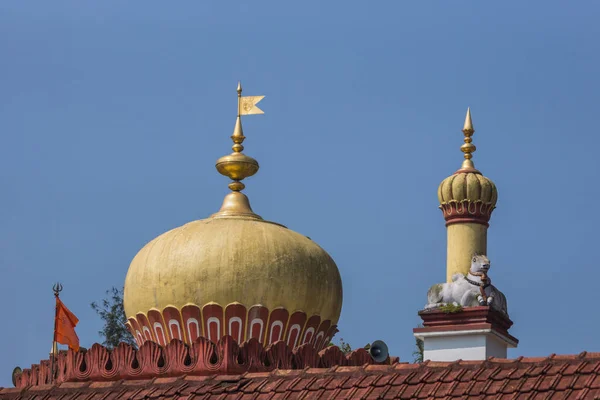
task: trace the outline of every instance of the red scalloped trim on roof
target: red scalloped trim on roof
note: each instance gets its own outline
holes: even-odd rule
[[[137,350],[131,346],[122,343],[112,351],[98,344],[94,344],[90,350],[75,352],[71,350],[62,352],[57,356],[55,378],[52,383],[50,360],[45,360],[24,371],[16,377],[16,387],[21,388],[54,383],[91,381],[98,382],[120,380],[135,380],[162,377],[222,375],[237,375],[249,372],[266,372],[278,369],[290,370],[309,368],[326,368],[336,366],[359,366],[367,364],[375,364],[366,350],[358,349],[345,356],[337,346],[330,346],[319,352],[309,343],[293,349],[284,342],[279,341],[264,348],[258,340],[252,339],[239,346],[231,336],[225,336],[216,344],[200,336],[190,347],[177,339],[162,347],[148,340]],[[390,358],[382,364],[390,364]]]

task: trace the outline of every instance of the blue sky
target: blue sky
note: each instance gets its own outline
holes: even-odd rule
[[[61,298],[81,320],[77,330],[84,347],[98,340],[101,323],[88,304],[101,299],[108,288],[122,285],[130,260],[144,244],[164,231],[218,211],[229,182],[214,170],[214,160],[230,151],[238,79],[242,80],[246,95],[267,95],[260,106],[267,114],[244,119],[246,153],[260,161],[261,171],[245,183],[255,212],[312,238],[331,254],[339,266],[345,289],[339,336],[356,347],[380,338],[388,343],[391,353],[408,362],[414,349],[413,331],[430,285],[445,280],[446,233],[436,194],[438,184],[461,165],[461,130],[467,105],[472,108],[476,166],[499,186],[499,202],[490,222],[488,254],[493,282],[507,295],[514,335],[522,341],[509,357],[600,351],[598,306],[599,265],[596,254],[598,243],[599,156],[598,107],[600,103],[599,6],[596,2],[418,2],[176,2],[106,2],[55,1],[4,1],[0,3],[0,188],[0,303],[6,308],[0,336],[0,386],[9,386],[13,366],[26,367],[48,356],[51,344],[53,309],[52,283],[59,279],[65,287]]]

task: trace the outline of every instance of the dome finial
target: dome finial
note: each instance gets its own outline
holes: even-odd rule
[[[466,114],[464,126],[462,131],[465,137],[464,140],[465,143],[461,146],[461,150],[464,154],[465,161],[464,159],[461,169],[475,169],[474,164],[471,159],[472,157],[472,153],[476,151],[476,146],[471,143],[472,141],[471,137],[475,131],[473,127],[471,116],[470,107],[469,107]]]
[[[231,138],[234,143],[232,147],[233,153],[217,160],[216,167],[219,173],[233,180],[228,186],[233,191],[226,196],[220,211],[214,215],[215,217],[222,216],[248,216],[259,219],[261,218],[251,210],[248,198],[241,192],[246,186],[240,181],[255,174],[259,168],[258,162],[254,159],[242,153],[244,149],[243,143],[246,137],[244,136],[241,121],[241,115],[260,114],[265,113],[255,105],[265,96],[248,96],[242,97],[242,91],[241,82],[238,82],[237,91],[238,98],[236,122],[234,128]]]

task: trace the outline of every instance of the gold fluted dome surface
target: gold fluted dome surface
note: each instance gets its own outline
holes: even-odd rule
[[[482,202],[486,204],[496,205],[498,193],[495,184],[488,178],[477,172],[459,172],[443,180],[438,189],[438,199],[441,204],[446,204],[455,201],[459,202],[465,200],[472,202]]]
[[[161,235],[150,242],[137,254],[131,263],[125,282],[124,303],[126,315],[132,317],[152,309],[162,310],[169,305],[179,309],[190,303],[201,307],[208,303],[219,303],[222,307],[236,302],[246,306],[261,305],[269,309],[286,308],[290,313],[299,310],[309,315],[319,315],[322,320],[331,320],[332,325],[338,322],[342,304],[342,286],[340,274],[334,261],[325,251],[310,239],[283,226],[263,220],[234,218],[210,218],[191,222]]]

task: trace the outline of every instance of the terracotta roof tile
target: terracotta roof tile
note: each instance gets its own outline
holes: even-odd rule
[[[365,377],[364,375],[359,375],[357,376],[352,376],[346,381],[341,385],[342,389],[346,389],[356,387],[358,387],[360,383]]]
[[[488,382],[484,381],[473,381],[470,386],[468,386],[463,394],[467,394],[470,396],[477,396],[482,394],[485,393],[486,388],[491,384],[491,381]]]
[[[74,388],[79,388],[86,387],[90,385],[90,382],[63,382],[65,383],[61,383],[58,387],[62,389],[65,388],[65,389]]]
[[[209,381],[205,381],[200,383],[200,385],[196,387],[193,393],[197,395],[202,395],[221,394],[223,391],[223,387],[221,386],[221,382]]]
[[[399,363],[394,366],[395,369],[400,370],[406,371],[411,370],[417,369],[421,367],[423,365],[418,364],[400,363]]]
[[[185,380],[196,381],[208,381],[213,379],[217,376],[212,375],[214,376],[185,376],[184,378]],[[269,373],[263,373],[263,376],[268,377],[269,375]],[[253,375],[259,375],[257,374],[259,373],[255,374]],[[245,374],[248,375],[252,375],[250,374]]]
[[[563,375],[572,375],[578,373],[581,368],[585,366],[585,361],[576,360],[575,362],[575,359],[573,363],[572,361],[568,366],[563,372]]]
[[[356,388],[356,390],[352,396],[352,397],[349,398],[358,399],[367,399],[367,395],[371,390],[370,386],[366,388]]]
[[[311,376],[308,376],[304,377],[299,377],[293,380],[289,387],[288,386],[287,391],[297,392],[302,391],[308,391],[308,387],[313,383],[316,378],[317,377]],[[278,390],[279,392],[279,387]]]
[[[448,395],[451,397],[464,397],[464,393],[471,387],[473,386],[472,384],[458,381],[454,382],[453,382]]]
[[[405,384],[411,378],[416,375],[416,371],[403,371],[401,373],[395,374],[397,375],[396,377],[390,384],[394,386],[399,385]]]
[[[568,389],[573,381],[573,377],[571,376],[558,376],[560,377],[558,381],[555,385],[555,390],[560,391],[564,391]]]
[[[524,357],[520,359],[522,363],[530,363],[539,364],[552,358],[550,357]]]
[[[376,381],[381,375],[377,374],[372,374],[374,375],[368,375],[364,377],[363,378],[357,385],[358,387],[363,388],[369,387],[375,383]]]
[[[592,375],[588,385],[590,389],[600,389],[600,374],[595,374],[597,375]]]
[[[400,385],[402,386],[390,386],[383,396],[383,399],[394,399],[399,398],[400,394],[404,390],[406,386],[404,385]]]
[[[448,374],[449,373],[449,369],[443,368],[434,368],[436,369],[431,369],[430,373],[427,376],[423,377],[423,382],[428,383],[435,383],[442,380],[444,376]]]
[[[389,388],[385,386],[382,386],[378,387],[372,387],[368,397],[371,399],[381,399],[388,389]]]
[[[249,382],[240,390],[245,393],[250,393],[259,392],[263,385],[267,383],[269,381],[265,378],[256,378],[252,379],[251,377],[246,376],[246,379],[249,379]]]
[[[89,397],[84,398],[84,400],[100,400],[105,395],[101,392],[95,392],[97,393],[91,392]]]
[[[377,365],[374,364],[370,365],[365,365],[364,367],[364,371],[369,372],[376,372],[381,371],[386,372],[390,370],[390,366],[388,365]]]
[[[452,388],[453,384],[452,382],[445,382],[441,380],[439,380],[437,388],[436,386],[435,396],[438,397],[443,397],[448,396]]]
[[[349,387],[351,388],[343,389],[343,388],[339,390],[334,398],[345,399],[351,399],[357,388],[353,387]]]
[[[430,398],[430,394],[434,392],[436,384],[428,383],[421,382],[420,387],[419,386],[418,391],[415,395],[418,399],[425,399]]]
[[[327,385],[335,378],[332,376],[323,375],[315,378],[307,389],[313,391],[324,389],[328,386]]]
[[[107,392],[107,395],[102,399],[109,400],[121,399],[125,397],[125,393],[128,391],[120,387],[120,390],[116,390],[109,392]]]
[[[335,369],[333,368],[308,368],[303,371],[307,374],[319,375],[323,375],[324,373],[331,372]]]
[[[129,388],[122,392],[121,396],[119,397],[122,399],[130,399],[134,397],[136,393],[137,393],[142,389],[136,388]]]
[[[474,379],[478,381],[486,381],[492,379],[496,374],[502,370],[502,367],[493,364],[489,366],[483,366],[483,365],[479,368],[474,376]]]
[[[401,398],[399,399],[409,399],[416,398],[417,395],[421,384],[413,385],[405,384],[402,392],[399,397]]]
[[[341,389],[343,387],[344,383],[350,379],[350,376],[333,376],[330,382],[326,385],[326,389],[330,391],[337,389]]]
[[[588,382],[590,382],[589,378],[591,377],[589,376],[583,375],[580,375],[576,376],[574,381],[572,385],[572,389],[579,390],[583,389],[589,386]]]
[[[309,391],[305,392],[305,397],[302,399],[322,399],[325,394],[326,396],[326,392],[325,389],[320,389],[322,390],[313,391]]]
[[[545,400],[547,396],[545,393],[532,393],[528,398],[532,400]]]
[[[472,364],[465,368],[465,372],[463,376],[461,376],[460,380],[463,381],[477,381],[479,376],[484,372],[486,371],[486,366],[490,366],[484,361],[477,365],[472,365]]]
[[[453,367],[455,366],[449,366],[448,369],[448,374],[443,377],[442,380],[444,382],[454,382],[459,380],[462,375],[466,372],[466,370],[458,368]]]
[[[391,381],[393,381],[399,375],[394,371],[389,371],[391,372],[384,375],[381,375],[377,381],[374,384],[375,387],[389,386]]]
[[[422,370],[418,371],[416,371],[417,373],[413,375],[410,379],[407,380],[407,384],[415,384],[422,383],[426,382],[428,378],[432,375],[435,370],[434,370],[427,368],[423,368]]]
[[[154,393],[159,389],[156,387],[145,387],[147,388],[140,389],[133,398],[132,400],[143,399],[149,398],[153,396],[151,395]]]
[[[491,377],[491,379],[496,380],[506,380],[504,379],[516,380],[513,375],[518,369],[518,367],[513,367],[503,366],[498,372]]]
[[[284,382],[280,380],[269,380],[271,381],[267,381],[259,390],[261,393],[265,393],[274,392],[277,387],[281,385]]]

